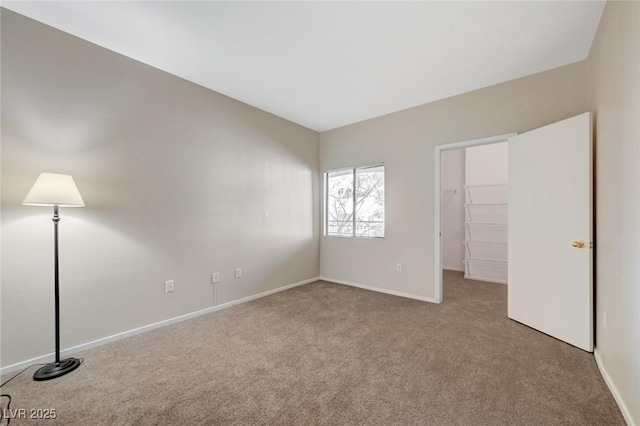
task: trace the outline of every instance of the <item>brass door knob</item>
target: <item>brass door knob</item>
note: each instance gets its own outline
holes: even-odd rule
[[[578,248],[583,248],[585,247],[585,243],[582,241],[574,241],[572,244],[573,247]]]

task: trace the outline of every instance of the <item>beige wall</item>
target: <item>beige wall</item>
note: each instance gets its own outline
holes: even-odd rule
[[[616,396],[626,408],[627,421],[640,425],[640,199],[640,91],[640,2],[616,2],[608,1],[587,62],[587,87],[589,108],[595,112],[596,179],[597,273],[596,312],[596,351]],[[607,316],[607,328],[604,327],[604,311]]]
[[[435,295],[434,274],[434,146],[513,132],[522,132],[585,112],[585,63],[578,63],[524,78],[322,133],[320,137],[320,171],[346,166],[356,166],[384,162],[386,166],[386,240],[370,240],[321,237],[321,276],[411,295],[421,298],[433,299]],[[396,273],[395,264],[402,263],[402,273]]]
[[[309,130],[206,89],[2,9],[2,205],[1,366],[5,366],[53,352],[52,208],[21,206],[22,200],[41,171],[72,173],[88,207],[81,209],[61,209],[60,229],[62,312],[62,348],[72,346],[215,305],[211,273],[219,270],[218,305],[319,275],[318,133]],[[175,294],[165,294],[164,281],[175,279]],[[243,278],[233,279],[234,267],[243,267]]]

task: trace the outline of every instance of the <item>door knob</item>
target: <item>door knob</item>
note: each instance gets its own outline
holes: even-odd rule
[[[582,241],[574,241],[572,244],[573,247],[578,248],[583,248],[585,247],[585,243]]]

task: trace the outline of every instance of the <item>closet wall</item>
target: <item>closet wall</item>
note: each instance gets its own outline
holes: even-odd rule
[[[442,203],[442,228],[443,238],[442,259],[443,269],[458,271],[464,271],[465,247],[463,243],[465,239],[465,194],[465,148],[442,152]]]

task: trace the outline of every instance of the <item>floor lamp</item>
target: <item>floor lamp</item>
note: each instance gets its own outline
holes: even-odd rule
[[[23,205],[40,206],[53,206],[54,212],[53,216],[54,230],[54,281],[55,303],[55,362],[47,364],[36,371],[33,377],[36,381],[50,380],[64,375],[80,367],[81,361],[75,358],[60,359],[60,335],[59,312],[59,277],[58,254],[58,223],[60,219],[58,213],[58,207],[84,207],[85,205],[71,175],[48,173],[41,173],[24,200]]]

